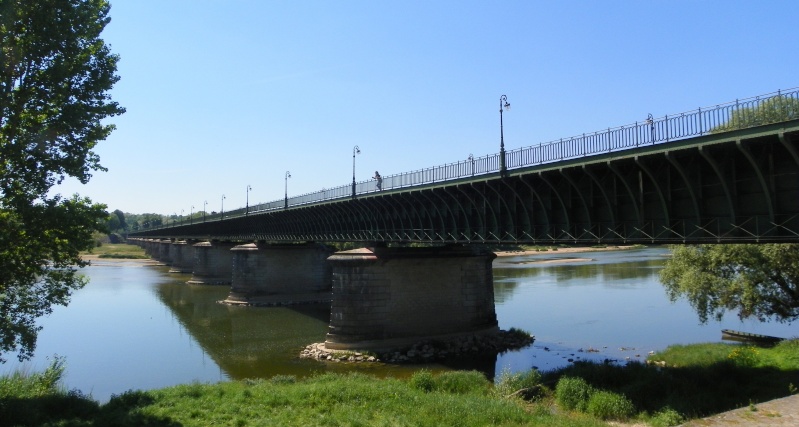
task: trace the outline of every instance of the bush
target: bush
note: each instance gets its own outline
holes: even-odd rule
[[[435,382],[432,374],[429,370],[423,369],[418,371],[417,371],[411,376],[410,383],[411,387],[427,392],[434,390]]]
[[[526,372],[513,374],[506,370],[501,373],[495,385],[494,390],[496,394],[502,397],[508,397],[522,391],[522,397],[526,398],[535,396],[538,390],[542,380],[542,375],[538,370],[533,369]]]
[[[607,391],[595,391],[590,397],[588,401],[586,410],[589,414],[601,419],[606,420],[612,419],[617,420],[626,420],[635,414],[635,407],[632,402],[623,395]]]
[[[685,420],[683,416],[679,414],[676,410],[667,407],[659,411],[650,419],[649,423],[654,427],[669,427],[676,426],[682,424]]]
[[[558,404],[567,409],[574,410],[585,411],[589,399],[595,390],[582,378],[568,377],[563,377],[557,382],[555,393],[555,397]]]
[[[759,362],[760,357],[759,352],[754,346],[742,346],[731,351],[728,356],[728,360],[732,361],[736,366],[743,367],[755,367]]]

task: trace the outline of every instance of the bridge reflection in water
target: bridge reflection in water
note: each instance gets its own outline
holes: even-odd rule
[[[323,341],[327,330],[330,311],[330,304],[311,304],[286,307],[252,308],[219,304],[218,301],[226,297],[228,291],[222,286],[187,286],[183,280],[189,276],[177,275],[171,282],[158,285],[155,291],[158,298],[173,314],[175,318],[224,372],[232,379],[259,378],[269,378],[276,375],[294,375],[300,378],[323,372],[344,372],[359,371],[379,376],[407,377],[420,368],[438,371],[455,368],[475,369],[485,373],[489,379],[494,377],[497,354],[491,354],[439,364],[409,365],[395,365],[323,363],[297,357],[302,349],[311,341]]]

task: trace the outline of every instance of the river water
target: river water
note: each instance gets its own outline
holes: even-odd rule
[[[451,369],[478,369],[490,376],[507,370],[514,372],[535,368],[547,370],[563,366],[574,360],[644,360],[648,353],[677,343],[718,342],[723,328],[787,337],[799,335],[796,325],[739,321],[735,315],[703,325],[686,301],[670,302],[656,276],[669,253],[660,248],[575,254],[548,252],[540,255],[501,257],[494,261],[495,299],[500,329],[521,328],[537,337],[533,345],[520,350],[474,360],[453,361],[443,365],[388,366],[377,364],[335,364],[297,358],[304,345],[324,341],[330,308],[323,306],[261,308],[224,306],[215,302],[227,297],[228,287],[185,285],[190,275],[168,273],[168,268],[127,261],[96,261],[84,271],[91,282],[75,294],[69,307],[56,307],[51,315],[40,320],[42,327],[34,359],[21,364],[9,353],[0,373],[22,370],[43,370],[55,354],[66,359],[65,385],[70,389],[78,389],[102,402],[129,389],[149,389],[190,382],[216,382],[230,379],[265,378],[280,374],[307,376],[317,372],[358,370],[381,376],[408,376],[421,367],[436,371]]]

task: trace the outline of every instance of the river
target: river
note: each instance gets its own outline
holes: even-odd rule
[[[65,358],[67,367],[64,382],[69,389],[79,389],[101,402],[130,389],[149,389],[190,382],[216,382],[230,379],[265,378],[280,374],[307,376],[317,372],[358,370],[381,376],[408,376],[421,366],[388,366],[380,364],[335,364],[299,359],[298,354],[306,344],[324,341],[329,313],[328,306],[260,308],[227,306],[215,303],[227,296],[228,287],[186,285],[189,275],[168,273],[168,268],[131,261],[97,261],[82,271],[91,279],[88,285],[74,294],[69,307],[56,307],[51,315],[40,319],[41,331],[34,359],[20,364],[12,353],[5,356],[10,361],[0,367],[0,374],[16,370],[43,370],[55,354]],[[534,368],[547,370],[563,366],[574,360],[644,360],[648,353],[677,343],[720,342],[720,329],[727,328],[785,337],[799,335],[795,326],[776,323],[740,322],[734,314],[703,325],[686,301],[669,302],[657,276],[669,252],[660,247],[634,250],[579,253],[549,252],[537,255],[501,257],[494,260],[495,302],[500,328],[521,328],[537,337],[533,345],[520,350],[474,360],[457,361],[423,366],[434,371],[450,369],[479,369],[489,376],[507,370],[514,372]]]

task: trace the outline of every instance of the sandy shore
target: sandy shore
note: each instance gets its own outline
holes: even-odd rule
[[[132,263],[144,265],[153,265],[159,262],[150,258],[143,259],[139,258],[136,259],[132,258],[102,258],[97,254],[82,254],[81,259],[85,261],[89,261],[93,265],[101,265],[123,263]]]
[[[630,245],[625,246],[610,246],[602,248],[588,247],[557,247],[557,251],[552,249],[545,251],[528,250],[508,251],[501,251],[495,252],[497,256],[501,257],[512,256],[527,256],[536,255],[545,256],[554,254],[573,253],[581,253],[606,251],[629,250],[638,248],[641,246]],[[581,260],[588,260],[586,257]]]

